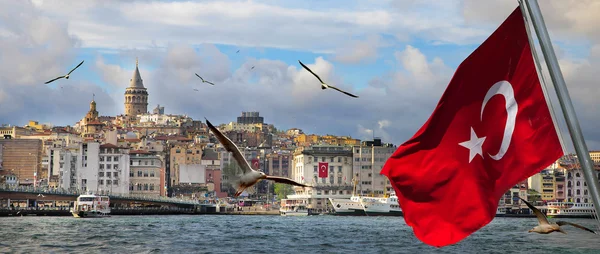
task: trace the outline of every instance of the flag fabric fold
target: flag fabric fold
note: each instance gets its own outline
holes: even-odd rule
[[[386,162],[381,173],[387,176],[395,190],[407,224],[412,227],[416,237],[426,244],[441,247],[457,243],[489,223],[495,216],[499,200],[505,192],[519,182],[540,171],[560,158],[563,152],[537,74],[521,10],[518,6],[503,23],[470,55],[460,64],[431,116],[412,138],[402,144]]]

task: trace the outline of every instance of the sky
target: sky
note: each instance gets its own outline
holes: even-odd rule
[[[270,0],[224,1],[144,1],[126,0],[52,1],[40,0],[24,1],[0,0],[0,123],[21,126],[32,120],[59,126],[73,125],[87,114],[93,93],[100,114],[113,116],[124,113],[124,92],[132,76],[137,57],[142,80],[149,93],[149,112],[160,103],[168,114],[185,114],[201,121],[205,117],[214,123],[229,123],[244,111],[259,111],[266,121],[280,129],[299,128],[307,133],[341,135],[362,139],[381,137],[384,141],[399,145],[414,135],[430,116],[458,65],[492,33],[517,6],[516,0],[458,0],[436,1],[397,0],[281,1]],[[570,0],[545,0],[539,2],[589,149],[600,150],[600,123],[597,115],[600,95],[595,76],[600,58],[600,15],[600,1]],[[321,90],[319,82],[298,64],[299,59],[328,82],[361,97],[356,100],[333,90]],[[63,79],[45,86],[44,82],[67,72],[83,60],[84,64],[72,74],[69,80]],[[562,137],[569,138],[562,115],[558,110]],[[212,86],[201,82],[194,73],[216,84]],[[544,64],[541,72],[548,75]]]

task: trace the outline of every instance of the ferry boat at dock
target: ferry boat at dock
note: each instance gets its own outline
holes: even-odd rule
[[[76,218],[88,218],[105,217],[109,217],[111,211],[109,206],[110,204],[110,198],[107,196],[100,196],[93,194],[86,194],[84,195],[80,195],[74,203],[72,208],[70,210],[71,214]]]
[[[563,202],[548,202],[546,208],[547,210],[546,215],[550,218],[594,218],[595,211],[594,204],[585,203]]]
[[[309,214],[309,210],[305,204],[300,200],[287,199],[283,199],[281,203],[280,210],[280,215],[283,216],[308,216]]]
[[[364,209],[365,214],[368,216],[403,216],[403,212],[399,205],[397,196],[393,191],[390,196],[386,195],[382,197],[373,198],[375,197],[362,197],[359,199]]]

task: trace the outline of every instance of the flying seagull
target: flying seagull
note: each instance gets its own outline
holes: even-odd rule
[[[323,89],[331,88],[343,93],[352,97],[357,98],[359,97],[357,96],[342,90],[338,88],[331,85],[329,85],[322,81],[321,78],[306,66],[299,60],[298,60],[301,65],[318,79],[321,83],[322,84],[321,87]]]
[[[205,81],[202,77],[195,73],[195,75],[199,77],[202,81],[204,83],[208,83],[212,85],[214,85],[214,83],[207,81]]]
[[[240,50],[237,50],[236,53],[239,53]]]
[[[598,233],[590,229],[580,225],[574,223],[562,221],[558,221],[555,223],[550,223],[547,218],[545,214],[544,214],[538,209],[524,199],[520,198],[534,213],[538,220],[539,225],[527,231],[529,232],[533,232],[541,234],[548,234],[554,232],[560,232],[564,234],[568,234],[559,227],[565,225],[570,225],[590,232],[595,234],[599,234]]]
[[[253,66],[252,65],[251,70],[255,68],[255,66]]]
[[[42,194],[39,194],[36,196],[41,197],[46,197]]]
[[[69,79],[71,73],[85,62],[83,61],[80,63],[74,68],[70,71],[66,75],[58,77],[49,81],[45,82],[45,84],[46,84],[50,83],[54,81],[62,78]]]
[[[234,197],[238,197],[245,189],[254,185],[259,181],[263,179],[270,180],[276,182],[304,187],[309,187],[309,186],[296,182],[288,178],[267,175],[264,173],[253,169],[234,143],[227,137],[225,136],[216,128],[205,118],[207,124],[210,129],[227,151],[232,153],[235,160],[242,170],[242,175],[237,177],[233,180],[234,186],[237,190]]]
[[[196,89],[193,89],[193,90],[198,92],[200,90]]]

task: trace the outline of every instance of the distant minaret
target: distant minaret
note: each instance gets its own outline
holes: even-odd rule
[[[126,89],[125,94],[125,113],[128,121],[136,121],[138,113],[139,114],[147,113],[148,99],[148,93],[146,88],[144,87],[142,78],[141,78],[138,67],[138,60],[136,56],[136,67],[129,85]]]

